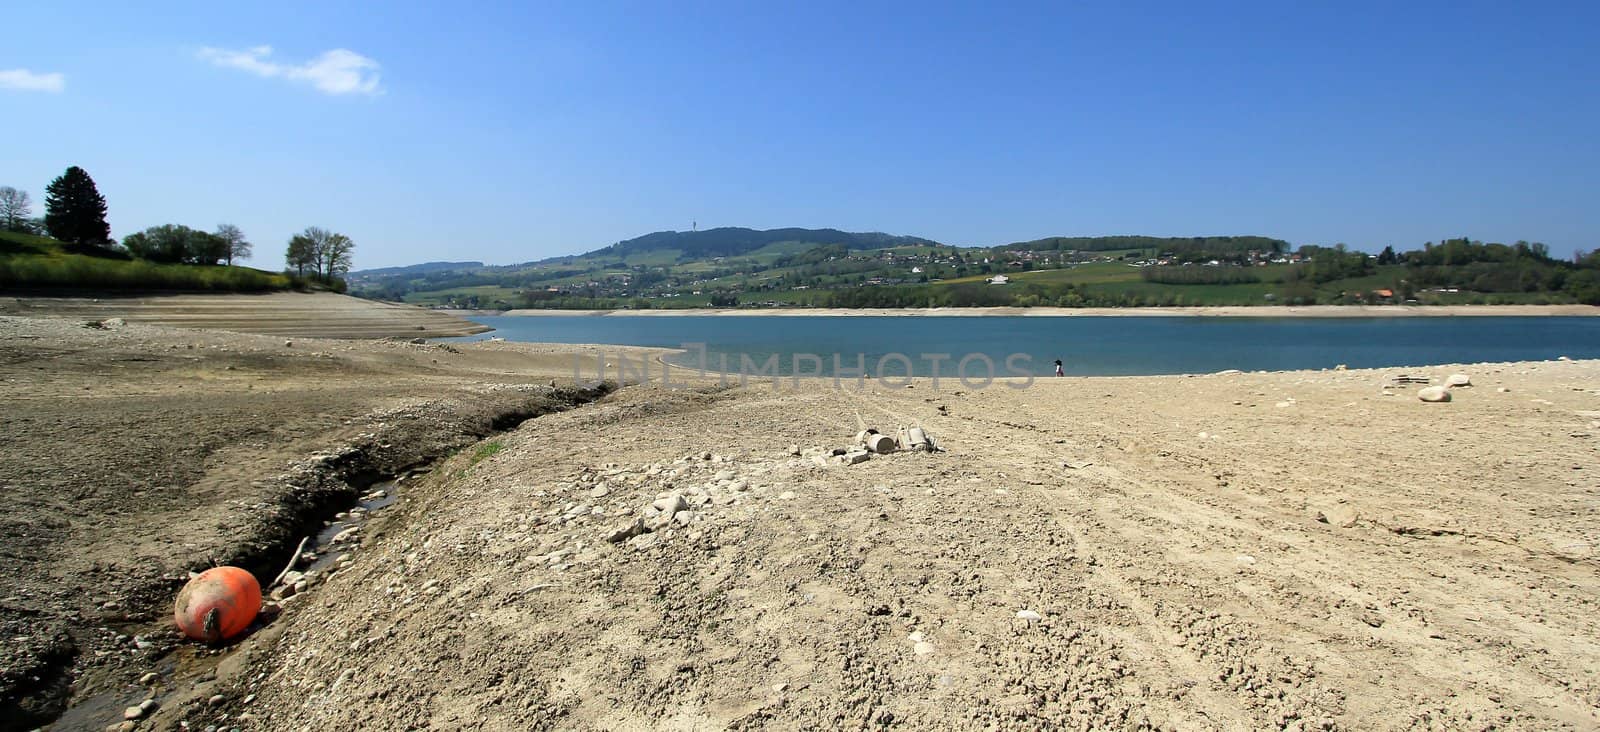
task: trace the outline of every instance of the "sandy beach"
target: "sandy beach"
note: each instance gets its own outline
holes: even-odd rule
[[[565,381],[577,346],[303,339],[135,324],[98,330],[71,318],[0,317],[0,396],[10,408],[0,431],[0,530],[11,549],[0,557],[0,620],[8,638],[0,679],[5,718],[45,722],[67,706],[58,729],[99,729],[121,723],[124,706],[156,700],[140,729],[486,729],[892,728],[923,729],[1590,729],[1600,726],[1600,583],[1594,473],[1600,469],[1600,360],[1441,366],[1403,370],[1438,385],[1455,372],[1472,378],[1447,404],[1419,402],[1415,383],[1389,388],[1399,369],[1037,380],[1029,389],[968,389],[916,379],[909,388],[633,387],[584,393]],[[395,504],[343,520],[360,528],[325,554],[338,558],[295,591],[272,593],[261,628],[216,650],[181,640],[170,623],[171,599],[192,569],[234,561],[272,580],[300,537],[348,509],[374,478],[399,475]],[[826,456],[869,427],[890,431],[920,425],[945,451],[875,455],[853,465]]]
[[[109,295],[73,297],[39,297],[23,295],[0,297],[0,315],[67,317],[90,320],[121,318],[126,322],[192,328],[208,328],[269,335],[334,338],[441,337],[469,335],[490,329],[448,313],[330,293],[277,292],[260,294],[201,294]]]
[[[904,316],[976,317],[986,316],[1055,317],[1116,316],[1310,318],[1523,316],[1600,316],[1600,306],[1572,305],[1338,306],[1334,305],[1308,306],[1198,306],[1176,307],[1088,308],[1035,307],[1029,308],[887,308],[871,309],[802,308],[591,310],[517,309],[505,311],[452,311],[464,314],[522,316],[638,316],[661,317],[698,316]]]

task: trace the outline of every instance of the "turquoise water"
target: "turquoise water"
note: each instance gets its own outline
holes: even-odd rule
[[[984,354],[994,362],[996,376],[1007,375],[1006,357],[1023,353],[1013,364],[1039,376],[1053,373],[1053,361],[1060,358],[1068,375],[1133,375],[1213,372],[1226,369],[1265,370],[1330,368],[1342,363],[1354,368],[1570,358],[1600,358],[1600,317],[1235,318],[1231,317],[1045,317],[631,316],[483,316],[471,318],[497,330],[460,340],[479,340],[494,336],[516,341],[629,345],[677,348],[687,343],[704,343],[709,367],[716,371],[724,353],[730,370],[738,370],[743,355],[758,367],[776,353],[779,373],[790,374],[796,353],[817,354],[822,368],[802,359],[801,372],[832,374],[835,353],[844,370],[856,368],[858,353],[871,375],[903,375],[906,363],[894,359],[878,364],[886,353],[906,354],[915,376],[931,375],[933,364],[921,354],[951,354],[940,366],[940,374],[955,375],[955,362],[967,354]],[[687,354],[671,359],[680,365],[695,366],[697,355]],[[965,373],[982,376],[982,360],[972,360]]]

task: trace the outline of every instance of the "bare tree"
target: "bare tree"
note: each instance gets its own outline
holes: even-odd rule
[[[226,263],[231,266],[235,258],[243,259],[251,257],[252,251],[252,244],[246,240],[241,229],[235,225],[223,223],[218,225],[214,235],[228,244],[225,257]]]
[[[31,208],[31,201],[28,192],[4,185],[0,190],[0,229],[16,232],[25,232],[30,230]]]

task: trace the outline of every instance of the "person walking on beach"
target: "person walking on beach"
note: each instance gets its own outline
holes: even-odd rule
[[[1054,360],[1055,370],[1054,375],[1058,377],[1064,376],[1063,363],[1060,359]]]

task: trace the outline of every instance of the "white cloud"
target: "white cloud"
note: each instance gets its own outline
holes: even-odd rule
[[[54,93],[59,93],[64,90],[65,78],[62,73],[37,73],[24,69],[12,69],[10,70],[0,70],[0,89],[7,89],[27,91],[40,91]]]
[[[375,60],[346,49],[329,50],[303,64],[282,64],[269,59],[272,53],[271,46],[257,46],[243,50],[231,50],[208,47],[200,49],[198,57],[217,66],[241,70],[263,77],[276,77],[307,84],[324,93],[332,95],[359,94],[372,96],[381,94],[379,71],[380,66]]]

